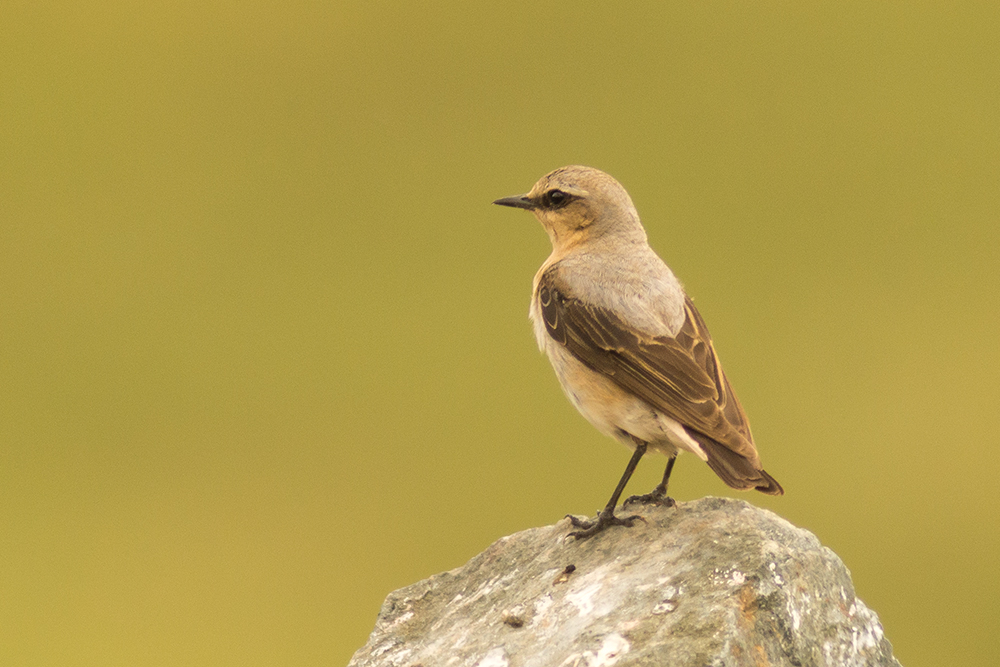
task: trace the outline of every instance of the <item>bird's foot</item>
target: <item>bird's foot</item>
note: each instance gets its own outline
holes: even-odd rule
[[[596,520],[580,519],[572,515],[567,515],[573,526],[582,530],[574,531],[568,534],[567,537],[573,537],[578,540],[593,536],[609,527],[618,525],[628,527],[633,526],[636,520],[646,521],[643,517],[636,515],[621,518],[614,516],[614,510],[606,508],[598,513]]]
[[[623,506],[629,505],[635,503],[646,505],[659,505],[667,507],[674,507],[676,504],[673,498],[666,495],[666,490],[658,486],[651,492],[647,494],[630,496],[624,501]]]

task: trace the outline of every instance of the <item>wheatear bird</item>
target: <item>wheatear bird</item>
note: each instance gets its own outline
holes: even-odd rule
[[[535,275],[530,314],[538,344],[548,357],[568,398],[592,425],[635,451],[608,503],[593,522],[570,516],[577,538],[589,537],[612,525],[631,526],[638,516],[617,518],[613,511],[638,462],[649,448],[669,457],[662,481],[649,495],[631,497],[624,502],[673,503],[665,491],[677,453],[682,449],[698,455],[728,485],[737,489],[755,489],[771,495],[784,494],[781,485],[762,468],[745,414],[724,373],[704,321],[670,269],[650,247],[637,212],[626,190],[610,175],[586,166],[567,166],[543,176],[527,194],[499,199],[493,203],[532,211],[549,235],[554,250]]]

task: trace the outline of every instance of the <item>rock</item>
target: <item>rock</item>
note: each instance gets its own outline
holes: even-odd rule
[[[384,603],[367,645],[356,652],[349,667],[561,667],[653,665],[664,666],[820,666],[839,667],[899,665],[875,613],[856,598],[848,570],[837,556],[810,533],[744,501],[709,497],[674,507],[627,508],[645,519],[631,528],[614,527],[582,542],[564,537],[571,529],[567,520],[504,537],[463,566],[391,593]]]

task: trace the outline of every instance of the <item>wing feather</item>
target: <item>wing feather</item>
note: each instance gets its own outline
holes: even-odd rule
[[[582,362],[685,426],[746,459],[759,469],[759,461],[753,442],[747,418],[723,372],[706,326],[692,302],[685,296],[685,321],[676,336],[648,336],[631,328],[613,312],[573,297],[570,291],[560,283],[556,264],[540,277],[538,292],[540,308],[548,334]]]

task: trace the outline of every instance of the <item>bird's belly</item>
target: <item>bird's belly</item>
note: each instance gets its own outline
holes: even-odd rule
[[[698,443],[691,438],[677,421],[657,410],[641,399],[627,392],[604,375],[589,368],[556,342],[552,341],[546,346],[545,351],[568,398],[583,416],[601,432],[634,449],[636,444],[630,436],[634,436],[648,443],[650,448],[669,456],[680,450],[688,450],[707,461],[707,457]]]

